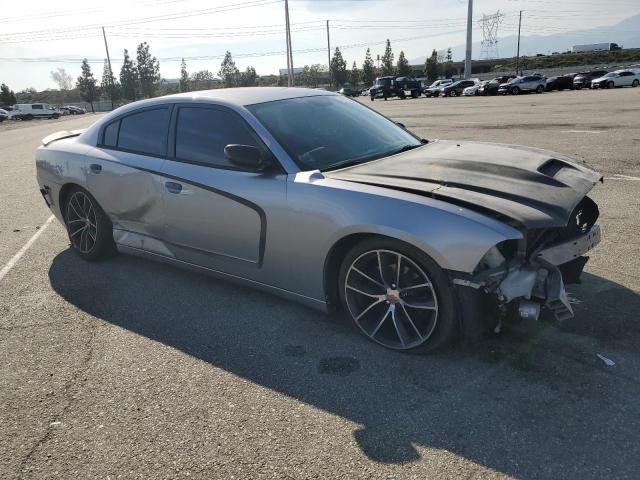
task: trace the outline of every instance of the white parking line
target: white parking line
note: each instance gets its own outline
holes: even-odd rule
[[[562,132],[565,133],[581,133],[598,134],[603,133],[603,131],[591,130],[566,130]]]
[[[628,176],[629,175],[614,174],[614,176],[612,177],[605,177],[605,180],[617,180],[636,181],[640,181],[640,177]]]
[[[9,261],[0,271],[0,281],[1,281],[26,252],[34,243],[43,232],[51,223],[55,219],[54,215],[51,215],[42,226],[27,242]]]

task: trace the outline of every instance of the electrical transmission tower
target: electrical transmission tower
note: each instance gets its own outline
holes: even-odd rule
[[[504,19],[504,15],[498,11],[497,13],[490,15],[483,14],[479,24],[481,25],[483,32],[483,39],[481,43],[481,58],[486,59],[490,59],[499,58],[498,45],[498,28]]]

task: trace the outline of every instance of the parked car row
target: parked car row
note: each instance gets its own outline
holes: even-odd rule
[[[61,116],[83,114],[87,111],[83,108],[72,106],[54,106],[44,103],[33,103],[31,104],[18,104],[0,109],[0,123],[6,119],[13,120],[21,120],[26,121],[38,118],[56,119]]]
[[[604,70],[598,70],[587,72],[573,73],[546,78],[541,74],[536,74],[525,76],[503,76],[484,81],[464,80],[455,81],[451,79],[437,80],[422,90],[425,97],[470,96],[507,94],[514,95],[527,92],[540,94],[546,91],[578,90],[582,88],[610,88],[628,86],[635,87],[640,85],[640,70],[628,69],[611,72]]]

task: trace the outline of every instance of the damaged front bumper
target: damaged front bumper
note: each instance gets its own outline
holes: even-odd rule
[[[519,313],[522,318],[533,318],[537,319],[543,307],[548,309],[559,322],[573,317],[573,311],[564,288],[565,284],[577,283],[588,258],[583,255],[594,248],[601,241],[601,233],[599,224],[594,224],[588,231],[580,236],[548,245],[534,252],[528,258],[516,255],[513,259],[507,260],[497,247],[492,247],[483,260],[482,269],[473,276],[465,278],[454,278],[453,283],[458,286],[481,290],[490,295],[494,295],[497,300],[499,308],[504,311],[508,304],[517,304]]]

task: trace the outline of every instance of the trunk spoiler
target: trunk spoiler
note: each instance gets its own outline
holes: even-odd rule
[[[46,147],[47,146],[52,143],[59,140],[75,137],[80,135],[87,129],[78,129],[80,130],[64,131],[57,132],[46,137],[41,140],[42,145]]]

